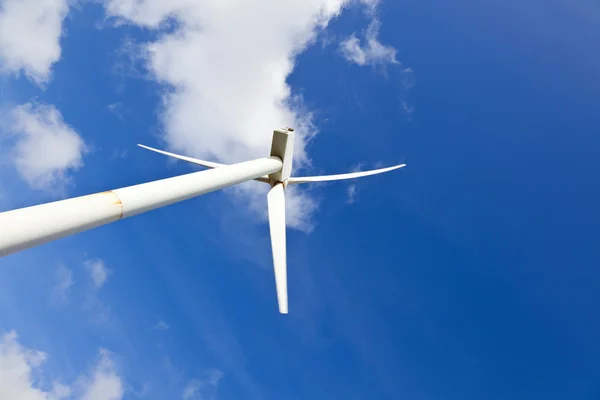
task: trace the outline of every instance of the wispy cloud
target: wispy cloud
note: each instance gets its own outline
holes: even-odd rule
[[[347,190],[347,194],[346,203],[349,204],[353,204],[356,202],[356,198],[358,194],[358,183],[353,183],[348,186]],[[357,165],[350,170],[350,172],[358,172],[362,171],[364,166],[363,163],[358,163]]]
[[[237,383],[244,391],[246,399],[260,399],[264,398],[260,385],[255,380],[249,368],[248,361],[244,353],[244,348],[236,336],[236,332],[230,324],[217,295],[211,285],[206,285],[200,279],[192,288],[188,283],[188,277],[184,274],[173,274],[173,270],[164,264],[157,265],[159,276],[172,290],[174,302],[190,322],[192,331],[196,339],[206,351],[207,355],[222,373]],[[199,380],[205,380],[206,376],[198,376]],[[182,376],[178,371],[177,375]],[[203,312],[198,312],[199,308]]]
[[[50,78],[52,65],[59,60],[61,55],[60,38],[63,32],[62,24],[68,12],[69,0],[56,0],[52,1],[40,0],[5,0],[1,2],[0,13],[0,73],[18,74],[22,72],[32,81],[43,86]]]
[[[408,115],[412,114],[414,110],[414,106],[410,106],[407,102],[408,101],[402,101],[402,107],[405,113]]]
[[[339,43],[339,50],[343,57],[351,63],[361,66],[368,66],[377,67],[386,72],[387,72],[386,66],[394,66],[401,74],[399,95],[400,99],[401,111],[410,118],[414,110],[414,106],[410,105],[407,99],[409,90],[414,84],[414,75],[413,70],[409,67],[404,67],[401,62],[397,59],[397,51],[393,46],[382,44],[379,38],[381,24],[378,13],[379,0],[359,0],[359,3],[363,5],[364,12],[370,20],[369,24],[364,34],[360,35],[354,32]]]
[[[109,111],[117,117],[120,121],[124,121],[124,107],[122,103],[120,102],[116,102],[109,104],[107,107]]]
[[[108,268],[103,260],[99,259],[93,259],[83,262],[83,267],[89,276],[89,280],[83,280],[79,286],[74,290],[75,281],[74,276],[77,270],[75,272],[71,269],[63,265],[59,266],[55,273],[55,284],[52,289],[51,298],[51,306],[56,307],[61,307],[76,303],[79,308],[84,311],[86,316],[91,318],[93,322],[99,323],[107,321],[110,317],[111,310],[109,306],[102,301],[99,296],[99,292],[106,283],[112,271]]]
[[[400,68],[401,77],[399,98],[400,96],[401,111],[409,117],[414,112],[414,107],[409,104],[407,100],[408,91],[414,84],[414,76],[413,71],[410,67],[405,68],[397,58],[397,51],[393,46],[382,44],[379,38],[379,34],[381,23],[378,14],[378,10],[379,0],[359,0],[359,3],[363,5],[365,14],[371,20],[364,34],[360,35],[354,32],[339,43],[339,50],[343,57],[351,63],[361,66],[368,66],[377,67],[387,72],[386,67],[390,65]]]
[[[112,152],[112,157],[121,159],[126,157],[128,153],[128,151],[124,149],[124,150],[119,151],[115,149]]]
[[[170,326],[162,320],[161,320],[152,328],[155,330],[165,331],[170,329]]]
[[[99,298],[99,291],[106,280],[106,278],[102,281],[101,276],[94,278],[92,274],[92,287],[84,291],[83,295],[83,299],[81,307],[85,310],[88,317],[90,317],[93,322],[98,323],[103,323],[109,321],[111,314],[111,307]]]
[[[379,0],[359,0],[360,3],[364,5],[366,10],[368,14],[372,16],[376,14],[377,8],[380,2]]]
[[[396,58],[396,49],[392,46],[388,46],[381,44],[378,38],[381,22],[375,17],[373,17],[367,29],[364,40],[360,40],[355,33],[340,43],[340,50],[343,56],[349,61],[361,66],[374,65],[399,64]]]
[[[59,306],[67,304],[69,300],[68,295],[73,285],[74,285],[73,272],[72,270],[64,266],[59,266],[55,274],[56,283],[52,290],[51,303],[55,306]]]
[[[205,377],[202,379],[193,379],[187,384],[183,390],[182,396],[183,400],[214,400],[215,398],[218,385],[223,376],[222,372],[216,369],[213,369],[205,372]]]
[[[346,203],[350,204],[354,204],[356,200],[357,192],[357,188],[356,184],[352,184],[348,186],[347,191],[347,196]]]
[[[104,261],[100,259],[93,260],[85,261],[85,267],[87,270],[94,285],[94,289],[100,289],[105,283],[109,275],[112,271],[107,268]]]
[[[44,190],[57,194],[61,193],[66,185],[70,180],[69,174],[79,169],[83,164],[82,158],[86,148],[83,140],[74,129],[65,123],[59,110],[51,105],[28,103],[15,107],[2,117],[2,125],[5,129],[4,137],[0,137],[5,153],[21,176],[32,188]]]

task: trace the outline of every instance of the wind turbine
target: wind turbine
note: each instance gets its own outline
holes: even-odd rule
[[[255,180],[269,184],[271,188],[267,196],[269,224],[274,271],[279,310],[283,315],[288,313],[286,237],[285,190],[288,185],[316,182],[345,180],[383,173],[404,167],[404,164],[373,170],[333,175],[298,177],[291,177],[293,156],[294,130],[290,128],[274,130],[271,152],[271,156],[280,157],[283,163],[282,169],[276,173],[260,177]],[[140,147],[184,161],[210,168],[218,168],[226,165],[176,154],[139,144]]]
[[[255,180],[269,184],[271,188],[267,197],[271,243],[279,311],[283,314],[288,314],[285,207],[285,188],[289,185],[314,182],[332,181],[357,178],[386,172],[404,167],[404,164],[373,170],[334,175],[299,177],[291,177],[294,135],[293,128],[274,129],[270,157],[229,165],[196,159],[140,145],[149,150],[206,167],[211,169],[84,196],[8,211],[0,213],[0,257],[54,240],[185,200],[213,191],[250,180]]]

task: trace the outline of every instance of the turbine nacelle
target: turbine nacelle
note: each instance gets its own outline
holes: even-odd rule
[[[295,184],[350,179],[387,172],[395,169],[402,168],[405,164],[373,170],[334,175],[299,177],[291,177],[294,145],[294,130],[290,128],[274,129],[270,156],[280,158],[282,162],[282,170],[255,179],[258,181],[270,184],[271,188],[267,196],[270,234],[276,286],[279,309],[280,313],[288,314],[287,272],[286,249],[285,192],[285,188],[290,184]],[[218,168],[224,166],[224,164],[201,160],[164,151],[138,144],[140,147],[185,161],[211,168]]]
[[[273,174],[269,175],[269,182],[273,188],[278,183],[282,183],[287,187],[287,181],[291,175],[293,158],[294,142],[294,130],[291,128],[284,128],[275,130],[274,129],[270,155],[278,157],[282,160],[283,166],[281,170]]]

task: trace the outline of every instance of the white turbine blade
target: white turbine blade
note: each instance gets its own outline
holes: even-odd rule
[[[154,152],[155,152],[188,162],[210,168],[215,168],[222,167],[228,164],[224,164],[208,161],[202,160],[173,153],[157,149],[147,146],[138,143],[138,146]],[[264,176],[256,179],[258,181],[269,183],[268,176]]]
[[[271,243],[277,294],[279,309],[280,313],[284,314],[288,313],[287,273],[286,248],[285,204],[283,183],[279,183],[270,190],[267,197]]]
[[[331,181],[357,178],[372,175],[383,173],[404,167],[407,164],[401,164],[399,165],[373,170],[342,174],[332,175],[317,176],[301,177],[290,177],[287,182],[289,184],[296,184],[314,182]]]
[[[157,149],[147,146],[140,144],[138,146],[146,149],[152,151],[169,156],[175,158],[192,163],[210,168],[216,168],[226,165],[223,164],[207,161],[197,159],[172,153]]]

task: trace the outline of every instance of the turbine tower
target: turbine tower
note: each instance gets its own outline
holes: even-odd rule
[[[139,144],[143,148],[178,159],[206,167],[211,169],[109,191],[0,213],[0,257],[18,251],[148,211],[253,179],[271,185],[267,197],[269,224],[277,297],[280,314],[288,314],[286,242],[285,190],[288,185],[349,179],[378,174],[402,168],[405,164],[373,170],[333,175],[298,177],[291,177],[293,154],[294,132],[292,128],[274,129],[270,157],[229,165],[207,161],[168,152]]]

